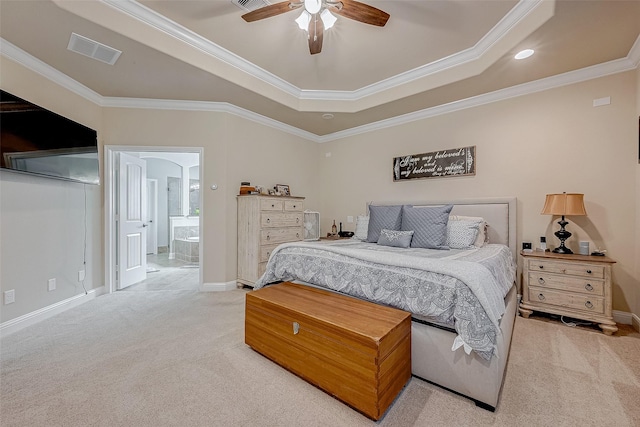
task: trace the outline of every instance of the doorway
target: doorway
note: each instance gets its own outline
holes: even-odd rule
[[[199,196],[199,186],[202,181],[202,148],[169,147],[105,146],[105,286],[108,293],[118,290],[170,290],[201,289],[203,281],[201,265],[202,255],[202,202]],[[125,287],[122,278],[127,276],[127,261],[136,257],[122,257],[129,248],[126,243],[129,235],[121,231],[127,225],[126,217],[131,210],[123,193],[134,194],[133,200],[137,198],[136,187],[126,183],[127,174],[122,172],[120,158],[135,157],[145,165],[144,187],[139,192],[141,210],[143,218],[142,223],[136,230],[142,237],[135,242],[144,241],[145,276],[140,280]]]

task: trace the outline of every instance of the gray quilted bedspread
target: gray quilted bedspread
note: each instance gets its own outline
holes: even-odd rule
[[[499,327],[499,321],[505,310],[504,298],[514,282],[515,268],[509,248],[503,245],[489,244],[480,249],[458,250],[400,249],[351,240],[336,242],[300,242],[284,244],[274,250],[267,265],[266,272],[256,283],[254,289],[258,289],[269,283],[295,280],[313,284],[367,300],[396,307],[437,323],[453,326],[458,334],[456,342],[467,350],[471,349],[487,360],[494,354]]]

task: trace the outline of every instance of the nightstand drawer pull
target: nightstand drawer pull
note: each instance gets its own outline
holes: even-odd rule
[[[275,204],[271,204],[271,207],[274,208],[275,206]]]
[[[592,274],[592,269],[591,271],[590,269],[586,271],[588,274]]]
[[[267,218],[266,221],[267,224],[271,223],[270,222],[270,218]]]
[[[593,308],[593,304],[589,301],[585,302],[584,306],[590,309]]]
[[[588,291],[593,291],[594,288],[593,287],[591,284],[587,283],[585,286],[585,289]]]
[[[301,218],[297,217],[296,219],[296,223],[299,223],[299,219]]]
[[[539,265],[539,269],[543,269],[545,267],[543,265]]]
[[[271,240],[270,239],[270,235],[267,235],[266,238],[267,241]]]
[[[544,285],[546,283],[544,279],[545,278],[540,277],[539,279],[538,277],[538,283]]]
[[[545,298],[543,294],[541,292],[538,296],[538,299],[541,300],[545,300]]]

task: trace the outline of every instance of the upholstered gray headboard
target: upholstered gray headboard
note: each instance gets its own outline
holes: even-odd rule
[[[517,199],[514,197],[502,197],[500,198],[460,199],[420,202],[413,201],[405,202],[371,202],[366,205],[390,205],[407,204],[415,207],[428,206],[440,206],[450,204],[455,205],[451,213],[455,215],[474,216],[483,217],[489,226],[488,231],[489,243],[499,243],[507,245],[511,250],[515,261],[517,253],[516,230],[516,221]]]

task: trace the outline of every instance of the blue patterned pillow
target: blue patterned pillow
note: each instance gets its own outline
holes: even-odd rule
[[[369,220],[367,238],[366,242],[377,243],[382,229],[394,230],[399,231],[401,226],[403,205],[385,206],[379,206],[369,205]]]
[[[414,231],[398,231],[392,230],[382,229],[377,244],[380,245],[393,247],[408,248],[410,245],[411,241]]]
[[[447,205],[436,207],[413,207],[405,206],[402,210],[401,230],[413,230],[414,234],[411,243],[411,248],[450,249],[447,245],[447,225],[453,205]]]

